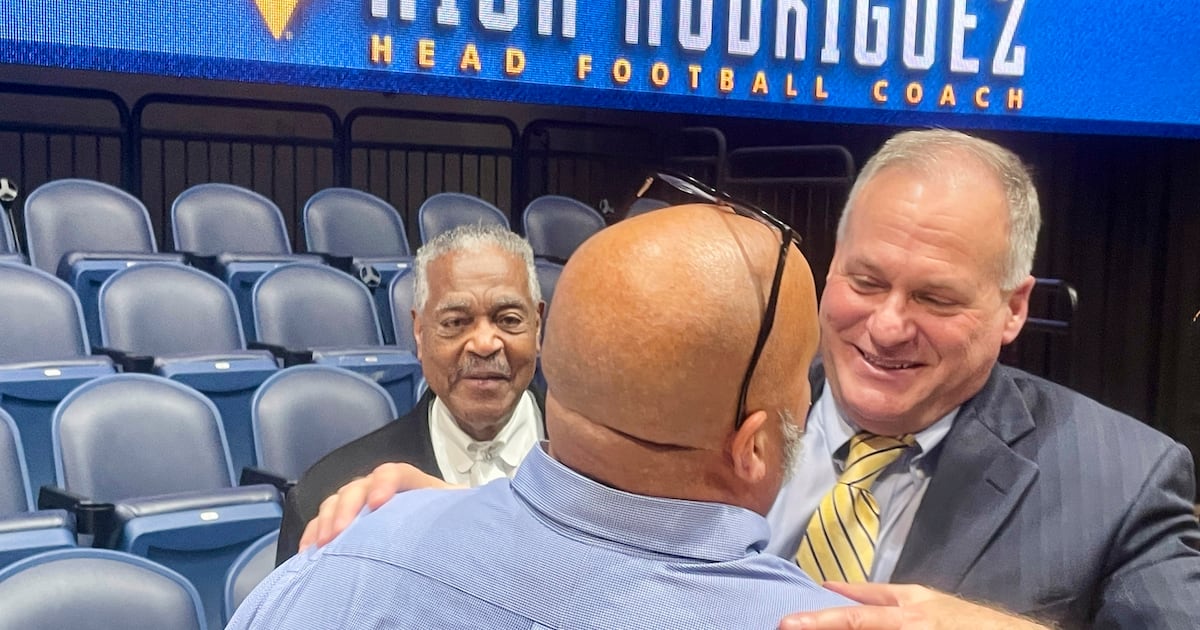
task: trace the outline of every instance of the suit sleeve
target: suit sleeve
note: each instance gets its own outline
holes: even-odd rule
[[[1130,507],[1111,549],[1106,573],[1101,584],[1093,628],[1124,628],[1189,629],[1200,628],[1200,527],[1194,514],[1195,480],[1192,458],[1185,447],[1173,442],[1147,476],[1136,501]]]
[[[299,502],[300,485],[291,488],[286,494],[283,506],[283,514],[276,551],[275,565],[277,567],[296,554],[300,540],[307,522],[301,513]]]

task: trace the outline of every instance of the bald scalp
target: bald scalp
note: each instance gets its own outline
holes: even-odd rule
[[[778,235],[757,222],[711,206],[693,205],[660,210],[612,225],[588,240],[574,253],[557,284],[553,316],[548,319],[542,357],[543,368],[555,401],[567,412],[627,436],[653,444],[716,449],[733,429],[738,388],[748,364],[769,290],[779,246]]]

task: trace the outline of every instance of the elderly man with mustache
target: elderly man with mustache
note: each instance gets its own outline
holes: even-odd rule
[[[306,523],[317,515],[321,503],[345,484],[386,462],[404,461],[449,483],[474,487],[502,477],[511,477],[530,448],[545,436],[543,417],[543,393],[530,387],[535,370],[544,307],[536,277],[532,251],[526,240],[500,226],[467,225],[440,235],[419,249],[415,260],[414,333],[428,391],[410,412],[389,425],[335,450],[311,467],[287,496],[277,552],[278,564],[294,555]]]

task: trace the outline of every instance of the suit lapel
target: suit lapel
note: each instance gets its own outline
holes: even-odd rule
[[[942,444],[936,468],[890,580],[896,583],[914,582],[951,592],[955,591],[1003,524],[1010,516],[1037,475],[1037,465],[1013,450],[1012,445],[1036,427],[1024,403],[1022,394],[1004,368],[996,366],[983,390],[962,407],[952,429]]]

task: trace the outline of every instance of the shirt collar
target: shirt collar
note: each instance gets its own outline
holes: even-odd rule
[[[847,420],[838,408],[827,380],[810,418],[826,437],[825,444],[830,457],[836,460],[844,459],[844,454],[839,458],[839,452],[860,429]],[[909,457],[909,466],[918,466],[942,441],[949,432],[961,406],[955,408],[928,427],[913,436],[919,449]]]
[[[631,547],[654,553],[708,562],[727,562],[763,552],[771,532],[765,518],[747,509],[724,504],[644,496],[617,490],[583,476],[549,456],[544,444],[533,447],[511,482],[516,495],[534,510],[559,527],[611,542],[620,547]]]
[[[540,411],[527,390],[522,395],[509,418],[495,438],[488,442],[477,442],[460,428],[441,399],[435,397],[430,407],[430,416],[434,431],[444,440],[443,453],[448,457],[450,465],[461,474],[469,472],[475,461],[473,451],[490,450],[508,466],[514,469],[520,465],[528,450],[528,441],[512,439],[529,425],[541,437]]]

